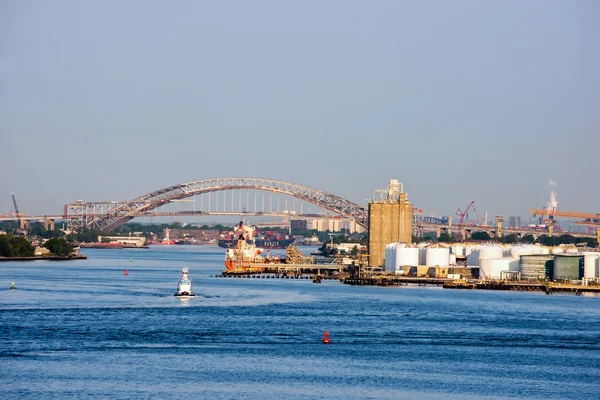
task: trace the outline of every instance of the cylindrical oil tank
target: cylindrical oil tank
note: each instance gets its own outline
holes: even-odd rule
[[[453,245],[452,248],[452,254],[454,254],[456,256],[463,256],[464,252],[464,249],[462,245]]]
[[[419,265],[419,249],[415,247],[401,247],[397,246],[395,249],[395,261],[392,270],[396,271],[401,270],[403,266],[410,266],[415,267]]]
[[[519,258],[523,255],[545,254],[543,252],[543,251],[542,247],[538,246],[528,245],[519,245],[521,246],[516,246],[511,248],[511,257],[514,258]]]
[[[584,267],[584,257],[580,255],[555,255],[554,259],[553,278],[555,280],[578,280],[583,277]]]
[[[506,258],[489,258],[487,259],[481,259],[480,262],[479,275],[480,279],[499,279],[503,278],[502,272],[509,271],[519,271],[519,264],[518,259]]]
[[[498,246],[482,246],[479,250],[479,260],[486,259],[498,258],[502,258],[503,254],[503,250],[502,247]]]
[[[598,263],[598,259],[600,258],[600,253],[584,253],[584,278],[597,278],[597,271],[596,271]]]
[[[447,267],[449,263],[449,248],[431,247],[426,248],[426,264],[424,265],[431,266],[436,266]]]
[[[534,255],[520,255],[520,263],[521,279],[528,280],[550,280],[553,278],[554,260],[555,255],[545,254]]]
[[[449,265],[456,265],[456,254],[450,254],[449,257]]]
[[[464,249],[464,254],[465,256],[469,256],[471,252],[473,247],[471,246],[465,246]]]
[[[384,265],[386,270],[390,270],[392,269],[393,261],[394,261],[393,256],[393,251],[392,249],[398,244],[396,243],[390,243],[385,246],[385,251],[384,258],[385,256]]]
[[[474,266],[478,267],[479,265],[479,248],[474,247],[470,247],[468,250],[467,261],[467,265],[470,266]]]
[[[423,247],[420,247],[419,250],[419,265],[425,266],[426,264],[426,252],[427,248]]]

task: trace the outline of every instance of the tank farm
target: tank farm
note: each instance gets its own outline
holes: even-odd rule
[[[433,285],[454,289],[541,291],[550,294],[557,292],[572,292],[578,295],[585,292],[600,292],[600,252],[595,249],[580,249],[574,246],[549,247],[531,244],[505,245],[490,243],[412,243],[412,206],[399,181],[391,180],[387,189],[374,192],[373,200],[369,204],[369,226],[368,251],[356,255],[331,258],[307,256],[293,245],[286,248],[284,255],[274,255],[256,246],[252,240],[253,228],[239,224],[234,232],[238,239],[234,246],[228,249],[225,256],[225,268],[218,277],[260,279],[308,279],[316,283],[326,280],[335,280],[351,285],[403,286],[410,285],[428,286]]]

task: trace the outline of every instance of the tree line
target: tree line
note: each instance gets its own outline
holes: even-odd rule
[[[0,235],[0,257],[35,257],[35,248],[25,237],[8,235]],[[74,246],[63,238],[52,238],[42,245],[49,250],[51,255],[58,256],[67,256],[71,254],[74,248]]]

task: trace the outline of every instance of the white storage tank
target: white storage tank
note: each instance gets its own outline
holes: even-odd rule
[[[392,270],[397,271],[402,270],[402,266],[408,266],[415,267],[419,265],[419,249],[415,247],[403,247],[397,246],[395,249],[395,261]]]
[[[449,257],[449,265],[456,265],[456,254],[450,254]]]
[[[598,262],[599,264],[600,253],[584,253],[584,278],[594,278],[598,277],[597,272]]]
[[[479,248],[472,247],[468,249],[467,262],[467,266],[473,266],[478,267],[479,265]]]
[[[464,249],[462,245],[458,245],[458,244],[452,246],[452,254],[454,254],[456,258],[456,256],[463,256],[464,252]]]
[[[488,258],[482,259],[480,261],[479,275],[480,279],[502,279],[502,271],[519,271],[519,259],[507,258]]]
[[[482,246],[479,250],[479,260],[486,259],[502,258],[503,256],[503,248],[499,246],[495,246],[491,245],[492,246]]]
[[[540,246],[528,245],[522,245],[518,246],[512,247],[510,256],[513,258],[520,258],[520,256],[525,255],[548,254],[548,250],[546,248],[546,253],[544,253],[544,249]]]
[[[424,265],[430,266],[434,266],[447,267],[449,264],[449,248],[433,247],[428,247],[426,250],[426,264]]]
[[[474,247],[475,246],[465,246],[464,249],[464,255],[468,257],[471,253]]]
[[[541,254],[546,254],[546,255],[550,254],[551,249],[547,247],[540,247],[541,251],[540,255]]]
[[[559,247],[555,247],[551,249],[551,254],[557,255],[558,254],[562,254],[564,253],[564,249]]]
[[[391,243],[386,245],[385,250],[385,258],[384,262],[385,270],[391,270],[392,268],[394,258],[393,257],[393,248],[398,244],[396,243]]]
[[[419,250],[419,265],[425,266],[426,264],[426,252],[427,248],[423,247],[420,247]]]

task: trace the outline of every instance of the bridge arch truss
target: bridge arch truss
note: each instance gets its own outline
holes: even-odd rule
[[[201,194],[210,192],[242,189],[266,191],[291,196],[353,220],[361,226],[368,228],[368,212],[365,207],[332,194],[307,186],[279,180],[247,177],[243,178],[216,178],[193,181],[164,188],[141,196],[132,200],[123,202],[88,202],[78,201],[65,205],[64,218],[68,220],[71,230],[78,231],[89,229],[110,231],[136,217],[145,216],[152,216],[151,211],[168,203]]]

